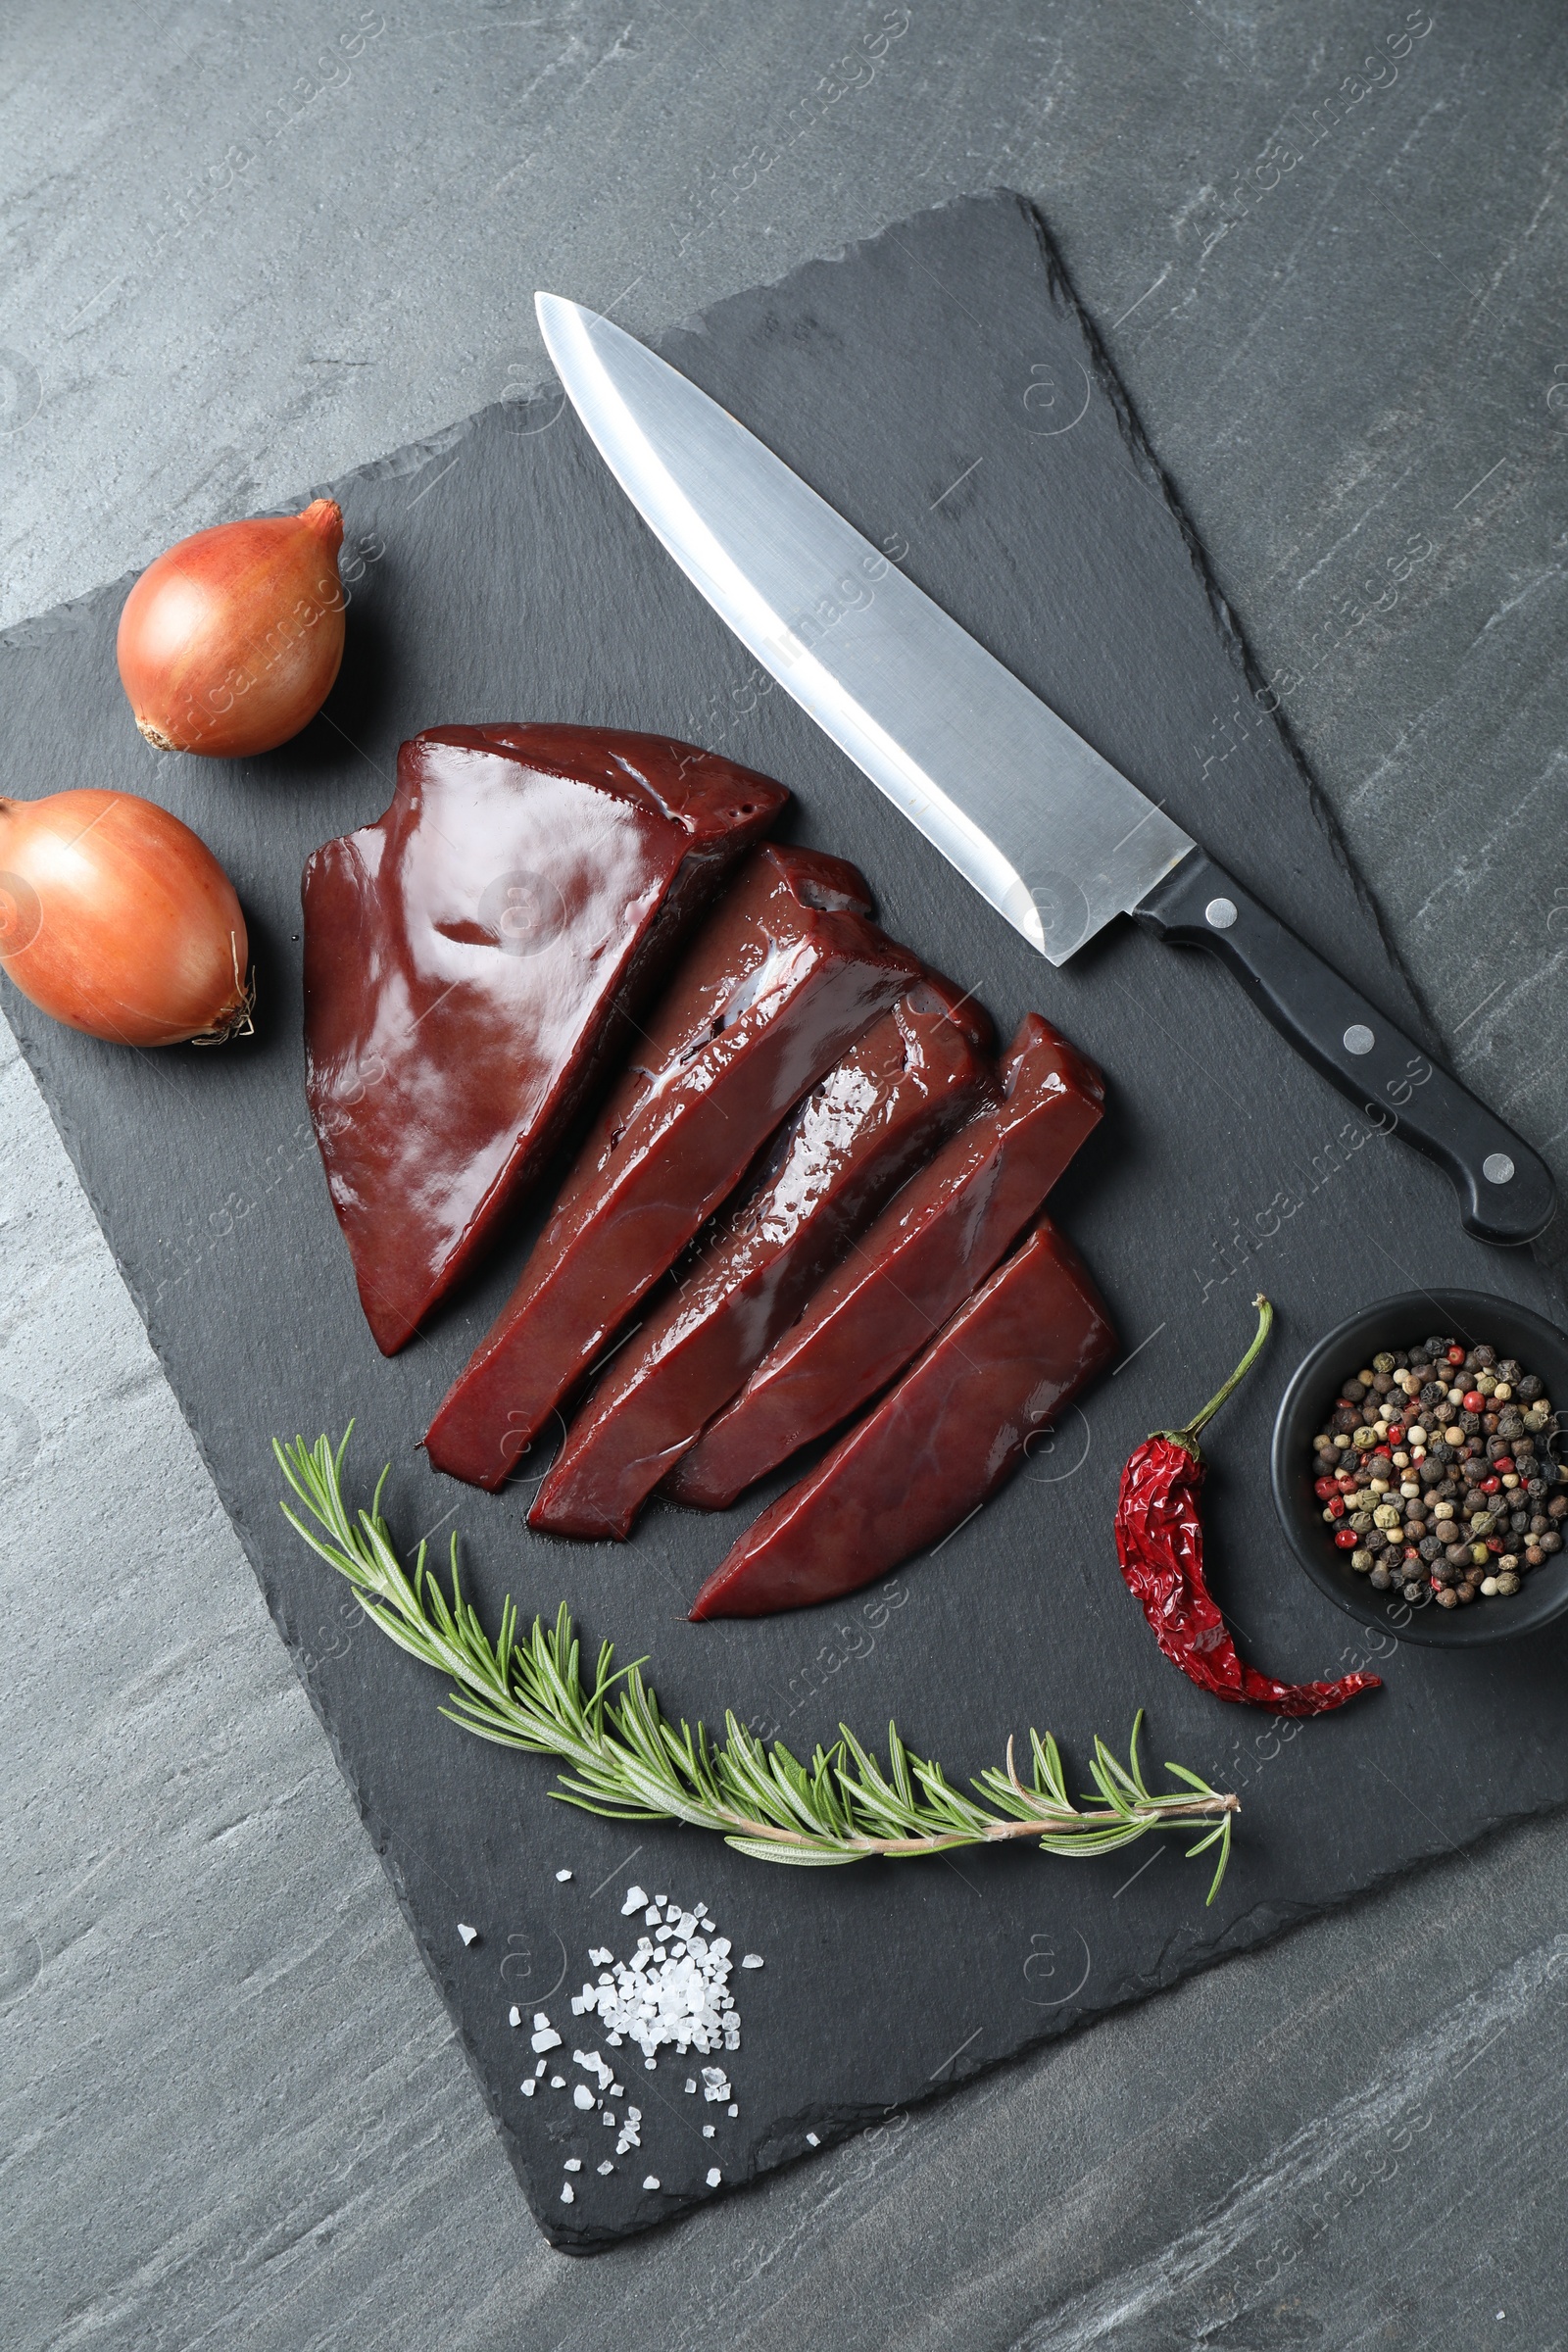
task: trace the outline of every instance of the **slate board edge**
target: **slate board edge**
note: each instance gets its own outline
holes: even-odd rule
[[[1333,1920],[1374,1901],[1451,1859],[1470,1859],[1504,1835],[1531,1824],[1568,1816],[1568,1806],[1544,1803],[1499,1816],[1457,1846],[1443,1838],[1341,1898],[1295,1908],[1261,1905],[1242,1918],[1224,1941],[1211,1946],[1199,1958],[1174,1956],[1180,1934],[1172,1938],[1158,1972],[1125,1982],[1094,2005],[1076,2009],[1030,2040],[991,2060],[979,2060],[915,2100],[906,2100],[898,2112],[924,2111],[955,2092],[1043,2053],[1053,2043],[1180,1988],[1231,1961],[1264,1949],[1301,1928]],[[808,2110],[822,2147],[803,2154],[797,2150],[761,2166],[745,2180],[727,2182],[717,2194],[741,2195],[762,2184],[773,2172],[819,2154],[886,2122],[890,2111],[883,2105],[834,2111],[815,2105]],[[624,2235],[570,2239],[540,2220],[541,2231],[558,2251],[584,2256],[627,2243]],[[704,2208],[711,2198],[671,2199],[669,2213],[649,2226],[655,2230]],[[1018,1851],[1018,1864],[1052,1867],[1054,1858],[1034,1855]]]
[[[1027,197],[1001,186],[993,194],[1017,206],[1033,229],[1053,297],[1073,312],[1094,360],[1098,385],[1107,402],[1139,475],[1167,508],[1178,528],[1191,564],[1204,592],[1216,625],[1249,695],[1255,697],[1269,691],[1172,481],[1157,459],[1133,403],[1109,360],[1093,316],[1079,297],[1041,212]],[[1282,705],[1277,703],[1271,716],[1299,774],[1313,818],[1353,890],[1407,999],[1399,1016],[1414,1023],[1419,1041],[1429,1053],[1438,1054],[1438,1034],[1432,1017],[1386,922],[1379,902],[1352,859],[1335,812],[1300,749]],[[1223,846],[1202,845],[1223,861]]]
[[[1091,350],[1101,387],[1110,404],[1122,439],[1141,475],[1176,522],[1190,563],[1199,578],[1233,664],[1250,686],[1259,676],[1179,502],[1144,437],[1131,405],[1110,367],[1092,322],[1076,296],[1037,208],[1011,191],[998,190],[991,196],[965,196],[934,210],[977,209],[993,202],[1024,214],[1046,269],[1049,297],[1071,311]],[[998,2060],[975,2065],[960,2078],[966,2082],[1010,2061],[1023,2049],[1034,2050],[1097,2017],[1146,1998],[1241,1951],[1258,1948],[1301,1922],[1358,1901],[1448,1853],[1463,1851],[1437,1831],[1435,1840],[1339,1901],[1295,1907],[1263,1906],[1243,1916],[1221,1943],[1178,1956],[1180,1930],[1163,1951],[1159,1968],[1119,1984],[1101,2001],[1073,2008]],[[493,2104],[475,2049],[464,2030],[454,1985],[421,1941],[414,1909],[389,1847],[389,1838],[364,1801],[357,1778],[321,1709],[308,1674],[299,1665],[298,1642],[265,1564],[267,1543],[261,1530],[251,1528],[242,1509],[228,1511],[307,1694],[389,1879],[399,1907],[414,1933],[416,1945],[452,2017],[457,2034],[522,2185],[529,2186],[528,2169],[517,2140]],[[1419,1001],[1387,936],[1375,903],[1352,863],[1337,825],[1280,713],[1272,714],[1307,791],[1314,822],[1373,919],[1393,976],[1409,990],[1411,1004],[1419,1009]],[[358,468],[312,494],[330,495],[342,484],[412,476],[466,439],[484,417],[508,404],[498,404]],[[0,633],[0,647],[29,648],[97,623],[104,602],[137,575],[133,572]],[[545,2237],[562,2250],[588,2254],[624,2241],[624,2233],[562,2230],[548,2208],[534,2215]],[[871,236],[786,272],[768,284],[728,297],[702,317],[699,332],[730,304],[744,303],[827,262],[851,261],[880,240]],[[833,2119],[818,2107],[811,2112],[826,2146],[881,2119],[886,2110],[873,2106],[841,2110]],[[1470,1845],[1511,1823],[1563,1809],[1547,1805],[1514,1811],[1471,1835]],[[669,2197],[665,2211],[647,2227],[658,2227],[711,2200],[707,2196]],[[218,1482],[199,1424],[181,1396],[181,1407],[208,1474]],[[796,2157],[793,2152],[760,2166],[747,2180],[724,2183],[726,2194]],[[136,1282],[122,1265],[121,1271],[145,1324],[150,1324],[149,1308]],[[51,1115],[70,1149],[76,1124],[49,1104]],[[924,2106],[956,2085],[956,2077],[908,2104]],[[43,1089],[40,1067],[20,1034],[17,1043]],[[83,1185],[102,1228],[105,1221],[92,1186]],[[548,1772],[551,1768],[541,1760],[533,1768]],[[682,331],[677,321],[665,333]]]
[[[931,214],[994,205],[1012,210],[1026,222],[1043,265],[1050,300],[1072,315],[1090,351],[1098,387],[1105,398],[1124,446],[1141,480],[1169,512],[1236,671],[1250,694],[1268,690],[1173,483],[1156,457],[1131,398],[1113,368],[1093,316],[1076,292],[1069,271],[1038,205],[1021,193],[1000,182],[990,189],[953,197],[927,210]],[[1351,887],[1407,1000],[1397,1016],[1417,1027],[1419,1041],[1432,1053],[1438,1053],[1436,1027],[1384,919],[1380,905],[1352,859],[1334,811],[1306,760],[1280,704],[1268,715],[1283,739],[1304,788],[1313,819]],[[733,296],[724,297],[703,313],[671,321],[658,334],[644,339],[668,359],[667,342],[684,333],[706,334],[726,309],[786,285],[808,270],[850,262],[904,224],[895,222],[865,238],[854,240]]]
[[[358,1773],[320,1702],[309,1672],[300,1663],[305,1644],[298,1630],[290,1625],[282,1596],[268,1566],[268,1547],[261,1531],[252,1529],[242,1509],[228,1513],[260,1587],[269,1611],[389,1885],[416,1950],[439,1995],[456,2038],[525,2198],[529,2183],[526,2154],[492,2095],[479,2053],[466,2028],[456,1984],[428,1948],[402,1872],[393,1853],[390,1828],[377,1818],[364,1794]],[[531,2204],[530,2211],[549,2241],[566,2251],[602,2251],[624,2239],[609,2232],[592,2244],[564,2239]],[[440,1704],[441,1678],[412,1659],[401,1660],[428,1685],[431,1707]],[[217,1470],[209,1460],[201,1429],[187,1412],[185,1416],[206,1471],[220,1494]],[[352,1507],[367,1499],[356,1492]]]

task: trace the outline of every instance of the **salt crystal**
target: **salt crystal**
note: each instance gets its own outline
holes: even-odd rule
[[[573,2090],[573,2102],[575,2107],[583,2111],[591,2110],[595,2103],[594,2093],[587,2084],[577,2084]]]
[[[465,1946],[471,1946],[478,1938],[478,1931],[470,1925],[463,1922],[458,1922],[458,1931]]]
[[[558,2090],[564,2087],[564,2079],[559,2075],[553,2075],[550,2079],[550,2088]]]
[[[613,2170],[613,2164],[608,2159],[598,2164],[597,2171],[601,2177],[610,2175]]]
[[[549,2027],[550,2022],[547,2014],[541,2011],[533,2014],[532,2024],[535,2030],[542,2030]]]
[[[710,2169],[706,2176],[707,2186],[713,2187],[719,2185],[722,2178],[720,2169],[715,2166]]]
[[[657,2067],[657,2061],[654,2057],[650,2056],[644,2059],[644,2065],[645,2071],[654,2071]]]
[[[571,2157],[564,2161],[564,2170],[568,2173],[576,2173],[582,2169],[581,2160],[575,2157]]]
[[[697,2087],[696,2080],[692,2078],[687,2078],[684,2083],[684,2091],[688,2094],[695,2094]]]
[[[760,1969],[764,1964],[762,1956],[755,1953],[748,1953],[742,1959],[741,1966],[746,1969]]]
[[[535,2078],[542,2077],[547,2071],[547,2061],[543,2058],[539,2058],[534,2070]]]
[[[657,1926],[662,1920],[662,1913],[657,1905],[649,1905],[645,1913],[645,1926]]]
[[[715,2134],[715,2126],[709,2124],[702,2127],[703,2135],[711,2139]]]
[[[509,2014],[509,2025],[514,2029],[520,2027],[522,2019],[520,2008],[514,2004],[511,2007]]]
[[[530,2097],[534,2094],[536,2084],[533,2078],[523,2080],[520,2086],[523,2095]]]
[[[560,2200],[568,2205],[574,2203],[574,2190],[569,2182],[563,2182],[560,2192]]]
[[[727,2109],[727,2113],[730,2118],[738,2118],[739,2111],[737,2103],[731,2103]]]
[[[558,1883],[565,1883],[572,1879],[574,1873],[568,1868],[558,1869],[555,1875]]]
[[[642,2185],[645,2191],[659,2190],[661,2183],[659,2178],[650,2174],[644,2180]]]
[[[562,2035],[546,2024],[531,2035],[531,2045],[536,2053],[542,2053],[562,2044]]]
[[[807,2133],[807,2141],[809,2146],[815,2147],[820,2145],[820,2141],[818,2135],[813,2132]]]

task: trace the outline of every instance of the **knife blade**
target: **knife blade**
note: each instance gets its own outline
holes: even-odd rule
[[[1536,1153],[1226,872],[1171,817],[1019,681],[728,412],[626,331],[583,307],[542,291],[534,298],[545,344],[577,416],[628,498],[695,586],[760,663],[1007,922],[1056,965],[1122,912],[1172,944],[1206,947],[1234,971],[1274,1027],[1381,1129],[1395,1128],[1448,1171],[1459,1197],[1462,1223],[1477,1238],[1506,1246],[1535,1239],[1554,1213],[1554,1180]]]

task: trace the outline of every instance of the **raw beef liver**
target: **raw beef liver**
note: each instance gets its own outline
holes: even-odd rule
[[[697,938],[651,1020],[634,1059],[606,1103],[508,1305],[444,1400],[424,1439],[432,1465],[483,1487],[496,1488],[597,1362],[639,1302],[744,1175],[755,1154],[799,1100],[923,973],[917,957],[875,929],[863,877],[845,861],[809,851],[768,847],[758,852]]]
[[[789,797],[779,785],[717,757],[661,737],[564,726],[434,728],[401,745],[394,801],[381,819],[314,853],[303,873],[307,1091],[334,1207],[349,1245],[364,1311],[382,1351],[398,1350],[490,1241],[624,1046],[628,1024],[737,859],[767,829]]]
[[[682,1503],[720,1509],[804,1445],[832,1432],[896,1377],[987,1275],[1040,1207],[1051,1188],[1102,1115],[1103,1090],[1100,1076],[1039,1014],[1022,1021],[1001,1068],[1001,1100],[984,1104],[906,1186],[758,1366],[732,1403],[714,1419],[666,1479],[664,1491]]]
[[[691,1619],[766,1614],[833,1598],[873,1581],[955,1531],[988,1499],[1018,1465],[1028,1442],[1109,1360],[1117,1344],[1105,1309],[1080,1260],[1048,1220],[1044,1220],[958,1312],[887,1396],[742,1536],[695,1598]]]
[[[625,1537],[649,1493],[728,1398],[877,1208],[971,1106],[989,1075],[990,1020],[951,983],[934,977],[901,1000],[802,1101],[734,1203],[725,1206],[692,1263],[676,1270],[676,1286],[620,1351],[577,1417],[528,1517],[535,1528],[583,1538]]]

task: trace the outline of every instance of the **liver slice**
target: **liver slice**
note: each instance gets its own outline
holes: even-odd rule
[[[491,1241],[624,1048],[630,1022],[734,863],[766,830],[789,798],[781,786],[719,758],[661,737],[561,725],[434,728],[401,746],[394,802],[376,823],[326,844],[310,858],[303,877],[307,1090],[333,1204],[349,1246],[366,1317],[382,1351],[396,1351]]]
[[[555,1412],[592,1369],[639,1302],[744,1175],[755,1154],[799,1100],[923,973],[917,959],[865,920],[871,905],[862,877],[845,861],[808,851],[769,847],[757,852],[689,951],[626,1070],[602,1110],[508,1305],[443,1402],[424,1439],[432,1465],[483,1487],[498,1488]]]
[[[741,1383],[859,1229],[971,1105],[989,1076],[990,1021],[951,984],[934,977],[903,999],[800,1102],[754,1174],[666,1296],[615,1357],[579,1414],[528,1515],[534,1528],[582,1538],[626,1537],[646,1496]]]
[[[676,1465],[663,1490],[676,1500],[703,1508],[723,1508],[806,1443],[828,1435],[894,1379],[986,1277],[1041,1206],[1049,1191],[1102,1115],[1103,1092],[1101,1076],[1036,1013],[1021,1023],[1001,1067],[1001,1100],[984,1104],[884,1210],[752,1374],[746,1385]]]
[[[1109,1360],[1117,1345],[1107,1314],[1085,1268],[1056,1230],[1045,1219],[957,1313],[886,1397],[743,1535],[696,1597],[690,1618],[760,1615],[831,1599],[870,1583],[952,1533],[996,1492],[1018,1464],[1028,1440]]]

